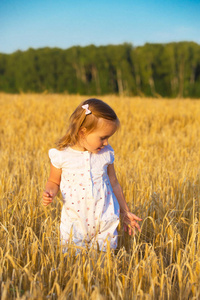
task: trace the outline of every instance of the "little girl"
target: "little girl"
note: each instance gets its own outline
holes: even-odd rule
[[[112,148],[108,143],[108,139],[115,133],[119,126],[119,121],[117,116],[111,107],[101,100],[95,99],[88,99],[79,105],[70,117],[70,122],[66,135],[61,138],[57,144],[57,149],[50,149],[49,154],[51,165],[50,175],[43,194],[43,206],[49,205],[58,192],[60,187],[63,199],[63,205],[61,217],[60,231],[62,244],[66,245],[70,238],[78,246],[90,246],[97,242],[101,250],[106,250],[106,241],[109,240],[111,248],[116,249],[117,245],[117,228],[119,221],[119,215],[121,211],[125,231],[128,231],[130,235],[134,233],[135,227],[141,232],[140,225],[136,222],[142,220],[130,212],[126,203],[122,190],[115,173],[114,164],[114,152]]]

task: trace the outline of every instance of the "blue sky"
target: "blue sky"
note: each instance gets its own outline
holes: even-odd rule
[[[135,46],[142,45],[147,42],[152,43],[166,43],[174,41],[193,41],[200,44],[200,0],[164,0],[166,1],[158,0],[0,0],[0,53],[11,53],[17,50],[26,50],[31,47],[33,48],[50,47],[68,48],[75,45],[85,46],[91,44],[99,45],[116,44],[120,44],[126,42],[131,43]]]

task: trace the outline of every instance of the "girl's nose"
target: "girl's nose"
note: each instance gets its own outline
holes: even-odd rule
[[[107,146],[108,144],[108,139],[105,139],[103,143],[104,146]]]

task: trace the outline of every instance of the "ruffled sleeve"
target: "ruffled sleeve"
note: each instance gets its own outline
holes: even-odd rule
[[[108,150],[107,154],[108,156],[108,162],[109,164],[113,164],[114,160],[114,152],[113,148],[109,145],[106,146]]]
[[[58,150],[54,148],[53,148],[49,150],[49,155],[52,165],[57,168],[60,169],[62,168],[62,160],[61,151]]]

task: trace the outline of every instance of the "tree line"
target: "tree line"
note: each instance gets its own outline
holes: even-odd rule
[[[28,92],[41,92],[79,94],[89,95],[94,94],[100,95],[107,94],[115,94],[131,96],[137,95],[141,96],[166,97],[191,97],[196,98],[200,97],[200,45],[193,42],[178,42],[180,43],[158,44],[150,44],[148,43],[143,46],[134,47],[130,44],[100,46],[98,47],[92,45],[85,47],[75,46],[65,50],[57,48],[50,48],[30,49],[26,51],[17,51],[11,54],[0,54],[0,91],[11,93]]]

